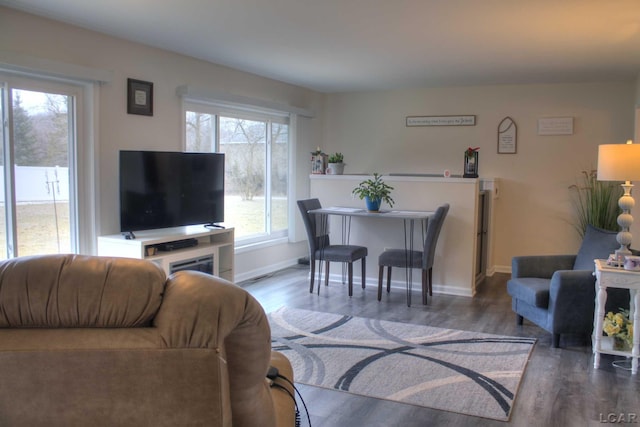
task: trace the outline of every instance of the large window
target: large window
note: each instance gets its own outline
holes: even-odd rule
[[[0,108],[3,148],[0,154],[0,167],[3,186],[0,192],[0,259],[26,255],[77,252],[77,211],[75,189],[76,170],[74,164],[76,149],[77,121],[77,105],[81,98],[81,89],[70,85],[0,76],[0,93],[2,100]]]
[[[234,227],[236,240],[240,243],[251,243],[275,239],[287,236],[288,220],[289,155],[289,116],[260,112],[237,111],[210,105],[188,104],[186,108],[185,123],[186,134],[185,138],[187,151],[213,151],[225,153],[225,221]]]

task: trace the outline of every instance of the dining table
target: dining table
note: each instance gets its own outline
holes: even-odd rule
[[[337,206],[332,206],[307,211],[312,214],[319,215],[320,219],[319,224],[318,231],[320,235],[326,234],[328,230],[328,220],[329,216],[337,216],[341,218],[341,234],[342,244],[350,244],[350,238],[351,222],[353,218],[372,218],[388,220],[402,220],[404,233],[404,248],[406,256],[407,264],[411,253],[414,249],[414,236],[416,224],[421,228],[422,241],[424,245],[426,231],[429,218],[435,214],[435,211],[425,211],[393,209],[376,211],[375,212],[360,208]],[[411,267],[405,270],[405,275],[407,298],[407,305],[411,306],[411,300],[413,273]],[[344,283],[346,276],[344,268],[343,269],[342,277]],[[318,269],[319,281],[322,269]]]

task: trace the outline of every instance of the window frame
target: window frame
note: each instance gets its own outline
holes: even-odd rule
[[[288,136],[287,159],[288,163],[287,188],[287,227],[283,230],[271,231],[271,204],[265,193],[265,232],[254,235],[243,237],[235,236],[235,245],[237,253],[258,246],[266,246],[289,241],[292,225],[291,211],[293,188],[292,181],[294,176],[293,172],[294,144],[293,123],[295,123],[295,114],[248,105],[232,104],[225,102],[207,101],[185,98],[183,102],[182,117],[182,148],[187,151],[187,137],[186,112],[192,111],[211,115],[215,117],[215,136],[214,147],[217,153],[220,149],[219,126],[220,117],[236,118],[263,122],[267,122],[267,129],[265,133],[267,138],[267,148],[265,154],[265,174],[269,180],[266,186],[265,192],[271,193],[270,177],[271,165],[270,159],[272,150],[271,137],[272,123],[286,124],[288,128]],[[229,222],[233,225],[226,217],[224,222]]]
[[[10,93],[12,89],[59,93],[70,97],[73,111],[69,113],[70,128],[74,133],[71,139],[68,156],[69,178],[69,213],[71,253],[95,253],[96,219],[96,197],[94,155],[94,125],[95,120],[93,112],[94,92],[94,83],[49,76],[45,73],[24,73],[0,68],[0,84],[4,94],[2,98],[5,123],[3,134],[6,141],[2,141],[5,161],[13,164],[13,150],[8,143],[12,136],[12,97]],[[13,188],[9,188],[9,183],[14,181],[15,176],[5,180],[4,192],[6,196],[7,242],[7,258],[16,257],[17,234],[14,210],[15,206],[15,196]],[[7,174],[13,175],[13,168],[8,168]]]

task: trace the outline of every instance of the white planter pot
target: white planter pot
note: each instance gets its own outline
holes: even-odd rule
[[[326,174],[331,175],[342,175],[344,171],[344,168],[345,164],[343,163],[329,163],[327,168],[326,170]]]

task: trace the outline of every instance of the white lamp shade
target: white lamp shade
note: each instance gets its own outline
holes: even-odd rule
[[[634,144],[629,143],[625,144],[611,144],[599,145],[598,156],[597,179],[603,181],[636,181],[640,180],[640,144]]]

